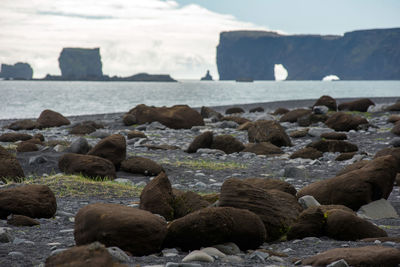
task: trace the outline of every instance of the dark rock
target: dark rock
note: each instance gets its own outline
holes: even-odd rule
[[[86,139],[87,138],[79,137],[71,143],[71,144],[67,149],[66,151],[70,153],[81,154],[87,154],[90,149],[89,145]]]
[[[396,160],[398,165],[397,167],[397,171],[400,172],[400,148],[385,148],[381,150],[377,151],[374,157],[375,159],[380,157],[389,155],[393,156]]]
[[[217,208],[205,208],[187,215],[170,223],[168,227],[168,231],[164,246],[167,247],[179,247],[184,250],[192,250],[210,246],[229,242],[233,242],[243,250],[250,249],[254,249],[261,245],[266,240],[266,233],[264,225],[257,215],[245,209],[237,209],[229,207],[219,207]]]
[[[296,196],[297,191],[294,187],[294,186],[284,181],[276,179],[268,178],[247,178],[243,180],[243,181],[255,187],[260,188],[264,190],[277,190],[288,193],[294,196]]]
[[[294,109],[296,110],[292,110],[286,113],[281,117],[279,121],[282,122],[290,122],[292,123],[297,122],[298,118],[308,115],[312,113],[312,111],[308,109]]]
[[[360,218],[353,213],[341,210],[334,209],[327,212],[326,227],[326,235],[334,239],[339,240],[353,241],[365,238],[379,237],[383,237],[388,236],[386,232],[370,222],[366,220]]]
[[[143,73],[139,73],[134,75],[126,77],[118,77],[114,76],[108,79],[111,81],[131,81],[150,82],[177,82],[177,81],[167,74],[153,74]]]
[[[144,147],[146,147],[150,150],[176,150],[181,149],[177,146],[176,146],[165,144],[157,145],[149,144],[145,144]]]
[[[336,160],[334,161],[343,161],[348,160],[353,158],[356,153],[357,152],[350,152],[346,153],[342,153],[334,159]]]
[[[306,130],[299,130],[291,132],[289,135],[291,138],[301,138],[307,136],[309,129],[304,129]]]
[[[269,142],[279,147],[284,146],[290,146],[292,145],[289,137],[286,133],[282,126],[276,121],[272,121],[260,120],[261,121],[254,122],[252,126],[248,129],[248,136],[249,142],[257,143],[260,142]]]
[[[347,139],[347,135],[345,133],[335,132],[329,132],[325,133],[322,133],[320,137],[323,139],[336,140],[345,140]]]
[[[211,147],[213,149],[218,149],[223,151],[228,154],[234,153],[237,152],[241,152],[245,147],[243,144],[234,137],[230,135],[221,135],[213,138],[213,141]]]
[[[7,127],[7,128],[15,131],[24,130],[31,130],[37,128],[37,122],[32,120],[26,119],[22,120],[19,120],[13,123],[8,126]]]
[[[213,142],[213,132],[209,131],[206,131],[195,138],[189,146],[186,152],[189,153],[196,153],[198,149],[203,148],[210,148]]]
[[[240,125],[245,123],[250,122],[248,119],[240,117],[234,116],[226,116],[221,119],[223,121],[233,121]]]
[[[28,141],[24,141],[24,142],[19,143],[16,148],[17,152],[28,152],[37,151],[39,150],[36,144],[32,143]]]
[[[288,109],[281,107],[279,108],[278,108],[271,114],[274,115],[282,115],[288,113],[289,111]]]
[[[71,129],[69,133],[71,134],[78,135],[86,135],[96,131],[96,128],[93,126],[89,124],[79,124],[77,125],[76,125]]]
[[[243,109],[239,107],[232,107],[227,109],[226,108],[225,114],[229,115],[230,114],[245,113],[244,109]]]
[[[61,71],[62,78],[70,80],[81,80],[101,78],[103,76],[102,69],[102,65],[99,48],[90,49],[78,48],[63,48],[58,60]]]
[[[40,145],[44,145],[42,141],[40,139],[33,137],[32,139],[25,141],[22,142],[27,142],[33,144]]]
[[[114,134],[110,136],[103,139],[92,148],[88,153],[88,155],[92,155],[104,158],[110,160],[118,169],[122,161],[126,159],[126,142],[125,137],[120,134]]]
[[[51,110],[44,110],[42,112],[37,120],[39,130],[40,129],[53,127],[57,127],[70,124],[69,120],[59,113]]]
[[[338,152],[343,153],[359,151],[357,145],[345,141],[339,140],[320,140],[311,143],[307,145],[307,147],[312,148],[313,148],[322,152]]]
[[[360,116],[355,116],[341,112],[337,112],[331,116],[325,123],[328,127],[333,129],[336,131],[344,131],[357,130],[360,125],[364,124],[368,124],[368,120]]]
[[[84,267],[97,267],[101,266],[108,267],[127,267],[127,265],[116,262],[104,246],[98,242],[93,243],[85,246],[81,246],[73,247],[60,253],[54,255],[47,258],[45,264],[46,267],[65,267],[69,266]]]
[[[400,121],[400,115],[390,115],[387,121],[391,123],[397,123],[395,122]]]
[[[1,69],[0,76],[1,78],[19,80],[31,80],[33,75],[33,70],[29,64],[27,63],[23,63],[19,62],[13,65],[1,64]]]
[[[323,235],[326,222],[326,220],[324,216],[324,212],[318,207],[312,207],[303,211],[299,216],[296,222],[291,225],[289,230],[287,234],[287,240],[300,239],[307,237],[319,237]]]
[[[212,81],[213,79],[211,75],[210,76],[210,72],[208,69],[207,72],[205,76],[201,78],[201,81]]]
[[[112,162],[106,159],[96,156],[68,153],[60,157],[59,161],[58,166],[60,170],[67,174],[82,174],[88,177],[93,178],[107,178],[114,179],[116,178],[115,167]]]
[[[203,197],[196,193],[195,192],[187,191],[186,192],[175,189],[173,189],[174,201],[173,205],[174,207],[174,218],[177,219],[185,216],[200,209],[208,207],[210,203],[202,198]]]
[[[256,107],[249,110],[250,113],[260,112],[264,112],[264,108],[260,107]]]
[[[396,171],[397,163],[394,157],[390,156],[385,156],[374,159],[361,168],[326,180],[315,182],[305,187],[298,192],[297,196],[300,197],[307,195],[312,195],[320,204],[339,204],[344,205],[354,210],[358,210],[362,206],[376,200],[383,198],[387,199],[392,190],[397,170]]]
[[[142,157],[137,156],[135,157],[131,157],[125,160],[121,163],[121,168],[122,170],[130,173],[141,174],[148,176],[153,176],[158,175],[162,172],[164,171],[163,167],[154,161],[153,160]]]
[[[253,124],[253,122],[246,122],[238,126],[237,130],[240,131],[244,131],[244,130],[248,131],[248,130]]]
[[[88,205],[79,210],[75,218],[75,229],[74,234],[76,245],[83,245],[98,241],[102,243],[106,246],[116,246],[130,253],[135,256],[142,256],[158,252],[161,248],[161,246],[167,232],[166,223],[163,219],[146,211],[117,204],[96,203]]]
[[[128,132],[127,137],[128,139],[141,138],[147,138],[147,137],[143,132],[137,131],[133,130],[135,131],[132,131]]]
[[[137,123],[137,120],[135,116],[131,114],[124,114],[123,119],[122,119],[125,126],[129,126],[133,125]]]
[[[330,96],[326,95],[323,95],[314,103],[313,107],[318,106],[325,106],[329,108],[329,110],[334,111],[338,110],[337,109],[337,104],[335,99]]]
[[[305,147],[307,148],[304,148],[294,152],[290,157],[292,159],[298,158],[311,159],[317,159],[323,156],[323,153],[320,151],[314,148],[310,147]]]
[[[44,185],[26,185],[13,188],[0,190],[0,219],[6,219],[8,215],[12,214],[23,215],[27,216],[31,218],[49,218],[53,217],[56,212],[57,208],[56,198],[55,198],[54,194],[48,186]]]
[[[250,77],[254,80],[275,80],[274,71],[274,65],[278,62],[282,62],[289,71],[287,80],[322,80],[327,74],[335,74],[342,80],[400,80],[397,64],[400,60],[398,43],[400,39],[399,34],[400,28],[392,29],[378,29],[348,32],[340,36],[324,35],[281,35],[275,32],[257,31],[240,31],[222,32],[217,50],[217,64],[220,80],[235,80],[241,77]]]
[[[396,135],[400,136],[400,122],[396,122],[394,126],[391,131],[391,133],[395,134]]]
[[[391,242],[400,243],[400,237],[378,237],[376,238],[367,238],[359,240],[359,241],[366,242],[374,242],[376,240],[383,242]]]
[[[10,179],[17,182],[24,178],[25,176],[22,168],[19,162],[14,155],[10,154],[7,150],[0,146],[0,181],[7,182],[6,179]]]
[[[213,117],[218,119],[218,120],[222,119],[223,115],[216,111],[208,107],[203,106],[201,107],[201,111],[200,113],[203,118],[213,118]]]
[[[385,108],[386,111],[400,111],[400,101],[397,101],[396,103]]]
[[[400,261],[400,250],[395,248],[389,248],[381,246],[366,246],[368,247],[348,248],[338,248],[329,250],[308,258],[301,261],[302,265],[325,266],[333,262],[343,259],[351,266],[359,267],[364,266],[378,266],[393,267],[397,267]]]
[[[28,134],[18,133],[5,133],[0,136],[0,142],[8,142],[25,141],[33,138],[32,137],[32,136]]]
[[[221,188],[221,192],[219,201],[220,207],[233,207],[241,209],[246,209],[258,215],[264,223],[267,234],[267,240],[272,241],[278,239],[287,232],[288,228],[297,218],[302,209],[293,195],[277,190],[266,190],[254,186],[247,182],[232,178],[230,178],[224,182]]]
[[[338,109],[341,110],[356,111],[363,112],[367,112],[369,107],[375,105],[371,100],[367,98],[362,98],[364,99],[360,99],[348,102],[342,103],[338,106]]]
[[[268,142],[262,142],[260,143],[250,143],[246,145],[245,146],[245,150],[244,148],[243,152],[249,152],[254,153],[258,155],[276,155],[283,154],[283,151],[278,147]]]
[[[171,184],[166,174],[162,172],[155,178],[148,183],[142,191],[140,197],[140,209],[149,211],[154,214],[158,214],[162,216],[169,221],[174,219],[174,209],[173,205],[174,201]]]
[[[26,216],[22,215],[18,215],[12,214],[11,218],[7,219],[7,224],[15,226],[31,226],[40,225],[40,222],[36,220]]]
[[[157,121],[166,126],[173,129],[189,129],[195,126],[204,126],[204,121],[200,114],[195,110],[186,105],[177,105],[169,108],[167,107],[151,107],[141,104],[130,110],[128,113],[135,116],[138,124],[150,123],[156,121]]]

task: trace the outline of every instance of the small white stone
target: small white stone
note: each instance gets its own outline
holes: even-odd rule
[[[195,250],[193,251],[185,257],[183,258],[182,262],[203,261],[201,262],[214,262],[214,258],[210,256],[206,253],[202,251],[196,250]]]
[[[226,257],[226,255],[217,249],[213,247],[205,247],[207,248],[202,248],[201,251],[206,253],[211,256],[215,258],[221,258]]]

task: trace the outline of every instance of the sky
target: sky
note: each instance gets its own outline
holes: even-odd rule
[[[360,29],[400,27],[400,0],[394,0],[278,0],[112,0],[0,0],[0,63],[13,64],[17,62],[28,62],[34,70],[34,78],[41,78],[48,74],[59,75],[58,58],[63,47],[82,47],[89,48],[100,47],[103,66],[103,73],[109,75],[128,76],[141,72],[157,74],[168,74],[177,79],[199,79],[209,69],[214,78],[218,78],[216,63],[216,49],[221,31],[236,30],[271,30],[286,34],[310,33],[315,34],[341,34],[345,32]]]

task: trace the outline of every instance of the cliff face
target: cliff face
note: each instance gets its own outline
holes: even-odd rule
[[[27,63],[21,63],[19,62],[13,65],[2,64],[1,67],[0,77],[7,79],[16,79],[31,80],[33,75],[33,70],[29,64]]]
[[[246,31],[222,32],[220,36],[220,42],[217,48],[217,65],[221,80],[235,80],[243,78],[250,78],[256,80],[274,80],[274,64],[283,64],[288,71],[288,80],[320,80],[327,75],[337,75],[343,80],[389,80],[400,79],[400,28],[372,30],[357,31],[346,33],[342,36],[298,35],[280,35],[272,32]]]
[[[90,49],[76,48],[64,48],[61,53],[59,59],[59,64],[61,71],[62,75],[62,79],[73,80],[97,80],[103,76],[102,65],[99,48]]]

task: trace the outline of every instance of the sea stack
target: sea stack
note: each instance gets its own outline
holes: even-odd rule
[[[10,79],[23,80],[31,80],[33,75],[33,70],[29,64],[27,63],[23,63],[19,62],[13,65],[1,64],[1,67],[0,78]]]
[[[102,79],[103,75],[101,57],[99,48],[88,49],[84,48],[64,48],[61,53],[59,59],[59,64],[63,80],[97,80]]]
[[[207,72],[205,76],[201,78],[201,81],[212,81],[213,79],[214,78],[210,75],[210,71],[208,69]]]

